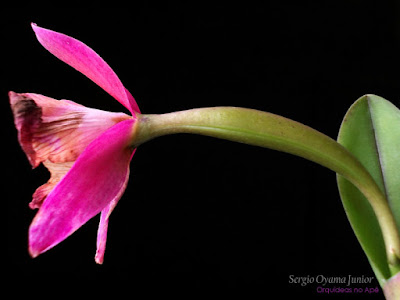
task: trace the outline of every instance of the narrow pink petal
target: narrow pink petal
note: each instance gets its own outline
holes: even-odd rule
[[[133,113],[134,111],[140,113],[138,106],[135,100],[125,88],[119,78],[107,63],[93,50],[83,43],[67,35],[43,28],[40,27],[32,23],[32,27],[36,35],[39,42],[51,53],[61,60],[82,73],[93,81],[107,92]]]
[[[106,245],[108,228],[109,218],[109,216],[111,212],[116,205],[118,201],[113,201],[105,207],[101,212],[99,227],[98,226],[97,241],[96,245],[97,247],[95,257],[95,261],[99,264],[103,264]]]
[[[124,185],[125,187],[121,189],[121,191],[101,212],[100,221],[98,229],[97,238],[97,248],[95,258],[96,263],[102,264],[104,260],[104,255],[106,247],[107,235],[109,219],[111,213],[114,209],[121,197],[126,186],[128,182],[128,175],[126,181]],[[133,155],[135,151],[131,154]]]
[[[129,147],[129,141],[132,137],[135,121],[131,119],[120,122],[106,131],[90,144],[79,157],[71,169],[46,198],[35,217],[29,229],[29,249],[31,256],[35,257],[61,242],[86,222],[105,208],[113,199],[122,194],[126,186],[126,181],[129,174],[129,164],[132,157],[133,149]]]

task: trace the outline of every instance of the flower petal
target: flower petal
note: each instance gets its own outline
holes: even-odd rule
[[[18,131],[18,135],[19,141],[31,164],[35,168],[42,162],[49,161],[55,163],[74,162],[83,151],[90,143],[102,133],[120,121],[130,118],[128,115],[121,113],[114,113],[88,108],[68,100],[57,100],[37,94],[29,93],[19,94],[9,91],[10,103],[13,111],[15,124]]]
[[[29,251],[32,257],[35,257],[59,243],[65,239],[86,222],[105,208],[110,202],[123,193],[129,173],[129,164],[132,157],[133,149],[128,146],[134,132],[135,121],[131,119],[121,122],[110,128],[91,143],[79,157],[71,169],[52,191],[39,209],[29,229]]]
[[[85,75],[111,95],[129,110],[133,114],[134,111],[140,113],[137,103],[127,90],[126,90],[118,77],[108,64],[93,50],[82,42],[64,34],[60,33],[40,27],[33,23],[32,22],[32,27],[36,35],[38,40],[48,51],[61,60]]]
[[[106,247],[107,235],[108,228],[109,218],[112,212],[116,206],[122,195],[128,182],[128,175],[126,178],[125,186],[117,196],[101,211],[100,221],[98,229],[97,238],[97,248],[95,258],[96,263],[102,264],[104,260],[104,255]],[[136,149],[133,150],[132,155],[134,154]]]
[[[112,211],[115,207],[119,199],[115,199],[117,200],[110,201],[112,202],[105,207],[101,212],[100,221],[98,229],[97,238],[97,242],[96,246],[97,246],[95,257],[95,259],[96,263],[101,264],[103,263],[104,259],[104,255],[106,246],[109,217]]]
[[[48,160],[43,162],[44,166],[50,171],[51,176],[47,183],[44,184],[37,188],[33,195],[32,200],[29,204],[29,207],[32,209],[40,208],[43,202],[47,196],[54,188],[58,183],[66,174],[71,168],[74,163],[75,162],[53,163]]]

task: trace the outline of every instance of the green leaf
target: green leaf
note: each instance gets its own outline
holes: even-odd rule
[[[400,223],[400,115],[400,111],[392,104],[383,98],[373,95],[366,95],[357,100],[351,107],[344,118],[337,141],[354,154],[370,173],[381,190],[389,200],[398,228]],[[391,276],[391,271],[388,265],[383,237],[375,214],[367,200],[354,185],[338,174],[338,185],[343,204],[349,220],[358,239],[369,260],[374,271],[381,285]]]
[[[369,102],[375,133],[377,147],[380,157],[380,162],[386,194],[397,224],[397,228],[400,229],[400,110],[391,103],[377,96],[372,97]]]

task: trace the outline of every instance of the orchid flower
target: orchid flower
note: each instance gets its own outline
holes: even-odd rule
[[[30,207],[39,209],[29,228],[29,254],[35,257],[60,243],[94,216],[101,212],[97,238],[96,262],[102,264],[104,257],[109,217],[125,190],[129,176],[129,164],[135,151],[131,142],[134,135],[139,109],[134,99],[108,64],[95,52],[83,43],[71,37],[31,24],[40,43],[52,54],[85,75],[111,95],[131,112],[132,116],[122,113],[113,113],[85,107],[72,101],[64,100],[56,100],[42,95],[30,93],[17,94],[13,92],[9,93],[10,103],[13,111],[19,142],[33,168],[42,163],[51,173],[50,180],[35,191]]]
[[[400,110],[387,100],[374,95],[363,96],[353,104],[343,122],[339,133],[338,142],[316,130],[305,125],[270,113],[238,107],[219,107],[194,109],[157,115],[142,115],[135,100],[110,67],[96,52],[75,38],[31,24],[38,40],[48,51],[89,78],[121,103],[132,114],[109,112],[88,108],[69,100],[57,100],[38,94],[9,92],[10,103],[13,111],[19,142],[33,168],[42,163],[52,173],[49,181],[34,192],[30,207],[39,209],[29,228],[29,253],[35,257],[60,243],[94,216],[101,213],[97,237],[96,263],[103,263],[110,215],[126,188],[129,176],[129,165],[136,148],[143,143],[159,136],[178,133],[199,134],[281,151],[302,157],[337,172],[339,190],[346,212],[355,232],[388,299],[398,299],[400,292],[400,215],[399,202],[400,196],[398,170],[400,166],[398,151],[400,144]]]

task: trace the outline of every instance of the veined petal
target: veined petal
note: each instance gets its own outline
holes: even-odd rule
[[[50,193],[36,215],[29,229],[29,249],[31,256],[35,257],[61,242],[91,218],[97,214],[122,194],[126,187],[126,182],[129,175],[129,164],[132,157],[133,149],[128,146],[133,134],[135,121],[131,119],[120,122],[109,129],[92,142],[79,157],[71,169]]]
[[[134,111],[140,113],[137,103],[128,91],[127,91],[118,77],[108,64],[93,50],[82,42],[64,34],[60,33],[40,27],[32,23],[32,27],[36,35],[38,40],[48,51],[61,60],[74,68],[86,76],[102,88],[133,113]]]
[[[130,118],[128,115],[121,113],[114,113],[88,108],[68,100],[57,100],[37,94],[30,93],[18,94],[11,91],[9,94],[11,107],[13,111],[15,124],[18,130],[18,135],[19,141],[31,164],[35,168],[42,162],[48,161],[54,163],[74,162],[77,158],[90,143],[102,133],[120,121]]]
[[[44,184],[37,188],[32,197],[32,201],[28,204],[31,209],[41,208],[40,207],[47,196],[54,188],[58,183],[66,174],[71,168],[74,162],[53,163],[47,159],[43,164],[50,172],[51,176],[47,183]]]

